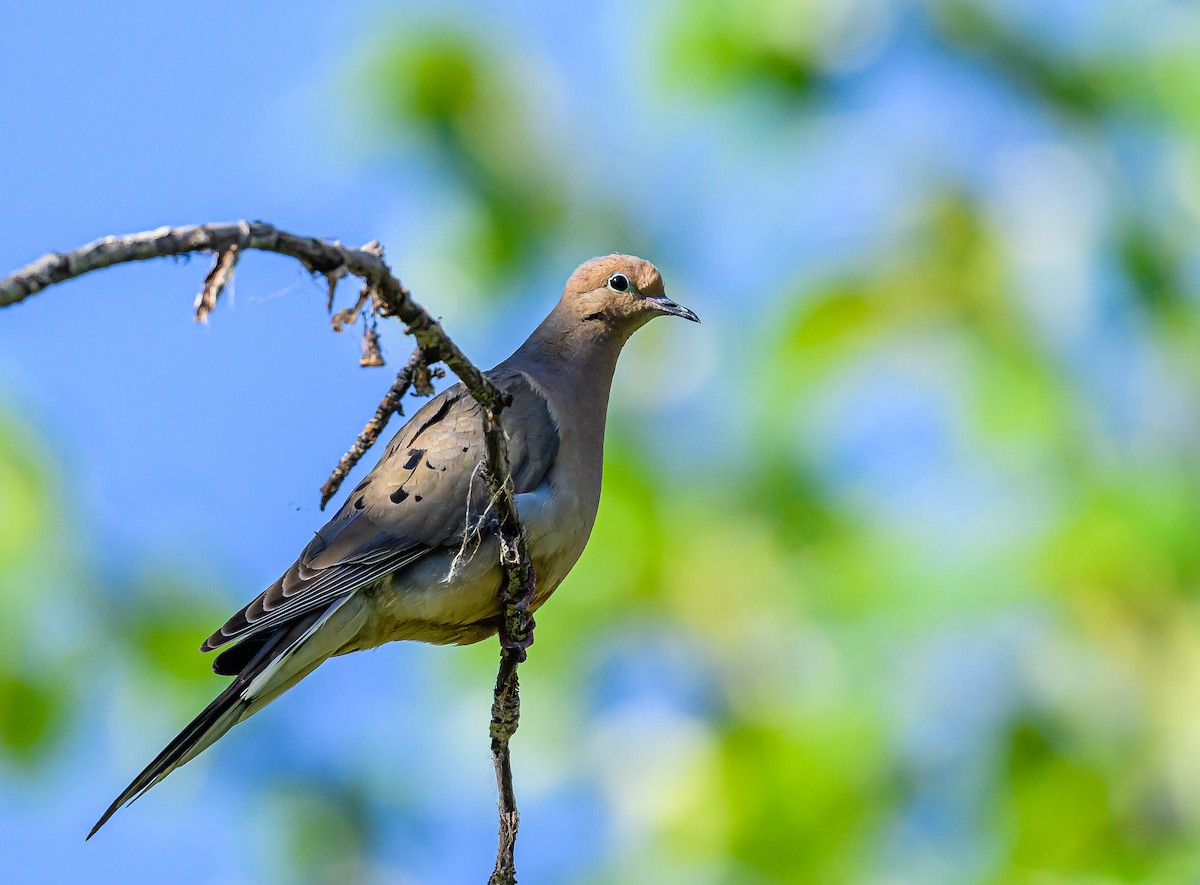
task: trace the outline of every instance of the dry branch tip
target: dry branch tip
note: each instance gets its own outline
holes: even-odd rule
[[[364,325],[362,343],[362,352],[359,365],[363,367],[380,367],[386,365],[381,351],[378,333],[375,322],[373,321]]]
[[[218,299],[226,287],[232,282],[234,271],[240,256],[240,249],[236,243],[217,253],[212,267],[206,276],[201,290],[198,294],[194,304],[195,318],[197,322],[206,323],[209,315],[215,307]]]

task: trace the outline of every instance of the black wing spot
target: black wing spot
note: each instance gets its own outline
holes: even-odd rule
[[[450,409],[459,399],[461,394],[447,398],[439,408],[436,413],[421,426],[409,441],[410,444],[416,441],[419,436],[432,425],[441,421],[446,417]]]
[[[411,470],[417,467],[422,459],[426,454],[426,450],[422,449],[410,449],[409,456],[402,469]]]
[[[462,450],[465,454],[466,453],[469,451],[469,447],[465,446],[464,446]]]
[[[370,478],[365,478],[355,487],[352,493],[356,493],[363,490],[370,484],[371,480]]]
[[[389,498],[394,503],[400,503],[406,499],[410,494],[402,488],[398,488],[397,490],[390,494]]]
[[[431,470],[436,470],[437,468],[428,460],[426,460],[426,467]]]
[[[362,510],[364,507],[364,497],[360,496],[359,498],[355,500],[354,505],[354,510]]]
[[[422,500],[422,496],[418,494],[414,496],[414,501],[419,502]]]

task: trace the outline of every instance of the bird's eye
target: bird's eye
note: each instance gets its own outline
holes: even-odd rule
[[[625,292],[631,287],[628,278],[623,274],[617,273],[609,277],[607,285],[611,290],[618,292]]]

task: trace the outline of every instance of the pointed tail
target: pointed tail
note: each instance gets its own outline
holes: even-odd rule
[[[237,724],[264,707],[334,654],[358,632],[366,618],[366,601],[361,594],[338,598],[326,609],[308,614],[294,622],[280,626],[263,641],[256,637],[250,638],[261,643],[229,686],[177,735],[110,805],[88,834],[88,840],[122,807],[134,801],[174,770],[197,756]]]

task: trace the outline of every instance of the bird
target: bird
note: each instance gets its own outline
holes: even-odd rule
[[[109,806],[86,837],[90,839],[118,811],[289,689],[329,658],[402,640],[464,645],[487,639],[502,629],[500,591],[503,581],[495,519],[482,471],[485,453],[481,407],[459,382],[431,399],[395,434],[374,467],[280,577],[203,641],[201,652],[219,651],[211,665],[218,675],[234,677],[228,686],[165,747]],[[659,270],[645,259],[613,253],[584,262],[570,275],[560,299],[519,349],[485,375],[511,399],[503,414],[515,498],[537,580],[531,610],[536,610],[557,589],[582,554],[595,521],[601,493],[604,434],[612,381],[620,352],[633,333],[657,316],[671,315],[699,323],[698,315],[667,297]]]

